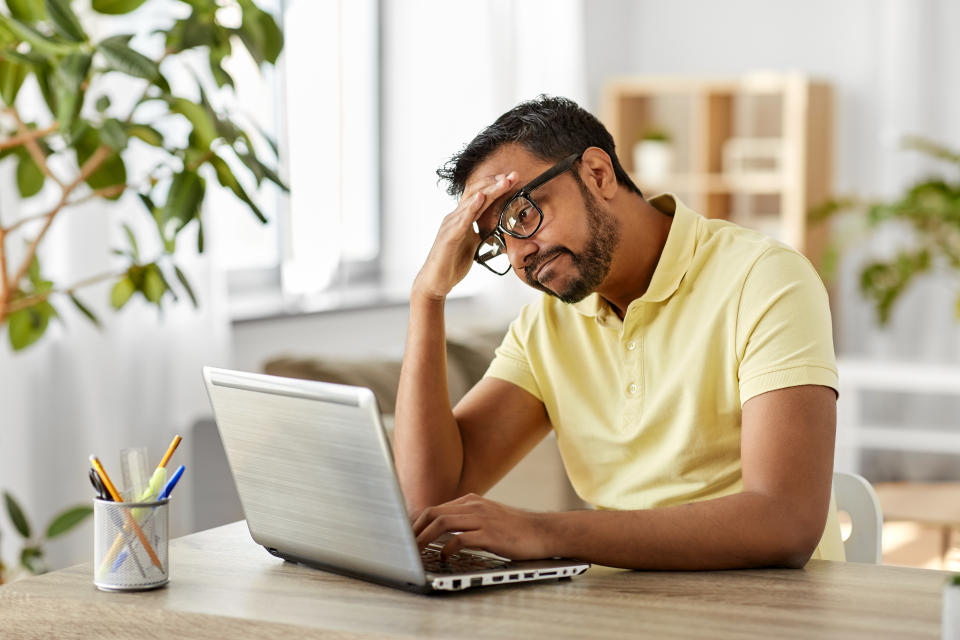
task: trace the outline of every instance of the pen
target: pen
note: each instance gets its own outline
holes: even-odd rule
[[[145,536],[142,530],[135,520],[132,515],[125,511],[124,515],[127,521],[127,525],[133,529],[154,565],[162,571],[164,570],[162,565],[154,550]],[[105,487],[115,502],[122,503],[123,501],[99,460],[96,456],[91,455],[90,460],[98,474]],[[118,535],[118,540],[122,540],[122,535]]]
[[[158,500],[163,500],[168,498],[183,474],[185,470],[185,466],[181,464],[164,487],[158,497]]]

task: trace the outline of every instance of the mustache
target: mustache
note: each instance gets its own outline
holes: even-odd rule
[[[573,253],[564,247],[556,246],[547,249],[531,258],[528,264],[523,267],[526,278],[529,281],[534,280],[533,274],[540,266],[558,256],[564,254],[569,254],[573,257]]]

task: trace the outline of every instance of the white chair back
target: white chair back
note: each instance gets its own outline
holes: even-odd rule
[[[870,483],[860,475],[843,472],[834,472],[833,485],[838,511],[849,514],[852,526],[851,534],[844,542],[846,561],[879,564],[881,560],[882,544],[882,511],[877,494]]]

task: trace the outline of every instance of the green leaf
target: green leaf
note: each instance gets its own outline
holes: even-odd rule
[[[119,15],[129,13],[140,7],[146,0],[93,0],[92,5],[93,10],[99,13],[109,15]]]
[[[250,170],[256,176],[258,186],[264,178],[268,179],[279,187],[284,191],[289,191],[289,189],[274,170],[264,165],[253,153],[247,153],[237,152],[237,155],[240,159]]]
[[[70,130],[79,112],[83,102],[84,86],[91,63],[91,56],[84,53],[68,55],[62,60],[53,76],[53,86],[56,102],[56,116],[62,130]]]
[[[135,137],[150,145],[162,148],[164,140],[160,132],[154,128],[147,125],[139,124],[134,124],[126,127],[126,132],[127,136]]]
[[[209,68],[218,88],[222,88],[227,85],[231,88],[235,88],[235,84],[233,78],[222,66],[222,62],[229,53],[225,54],[221,53],[211,47],[209,58]]]
[[[28,278],[33,285],[35,286],[41,281],[41,277],[39,263],[38,259],[35,254],[28,267],[28,273],[27,271]]]
[[[127,146],[127,134],[120,122],[112,117],[104,121],[100,131],[101,140],[117,152],[121,151]]]
[[[129,244],[131,248],[131,255],[135,261],[139,261],[139,255],[140,256],[138,244],[135,236],[132,230],[125,222],[122,226],[126,234]]]
[[[97,45],[97,49],[106,58],[108,62],[119,70],[128,75],[145,79],[155,82],[161,78],[157,63],[129,47],[127,43],[132,36],[126,35],[118,35],[104,40]]]
[[[59,536],[69,531],[79,524],[93,513],[92,507],[85,505],[79,505],[65,510],[55,516],[48,526],[46,533],[46,538],[51,539]]]
[[[26,538],[30,538],[31,534],[31,528],[27,519],[23,511],[17,501],[8,492],[4,491],[4,499],[9,517],[15,528],[22,537]]]
[[[199,307],[197,298],[188,280],[185,275],[178,266],[174,265],[175,275],[186,292],[192,303],[195,309]]]
[[[53,68],[48,64],[42,64],[34,66],[34,72],[38,82],[44,100],[52,114],[56,114],[56,93],[53,87],[53,77],[55,73]]]
[[[265,216],[246,192],[233,173],[227,162],[218,156],[215,155],[208,161],[215,169],[218,180],[222,186],[228,188],[242,201],[248,206],[261,223],[267,224],[267,220]]]
[[[18,154],[19,158],[17,169],[17,185],[21,198],[29,198],[38,193],[44,185],[45,177],[42,171],[33,160],[29,153],[25,152]]]
[[[184,171],[175,175],[168,192],[166,204],[159,214],[157,222],[162,235],[166,239],[172,238],[188,223],[199,215],[200,208],[205,192],[205,180],[196,173],[191,171]]]
[[[128,275],[117,282],[112,289],[110,300],[111,306],[115,309],[119,310],[127,303],[136,290],[134,283]]]
[[[51,39],[30,26],[16,19],[0,13],[0,24],[22,40],[30,44],[31,48],[41,54],[57,56],[62,56],[77,52],[80,47],[76,44],[68,44]]]
[[[177,97],[170,102],[171,111],[183,115],[193,126],[192,134],[196,137],[197,143],[204,150],[209,149],[213,142],[218,136],[215,124],[206,110],[202,106],[183,98]]]
[[[9,339],[14,350],[19,351],[31,345],[41,338],[48,327],[50,318],[57,315],[56,311],[48,301],[42,301],[27,308],[16,311],[7,317]]]
[[[45,7],[57,33],[68,40],[79,43],[84,42],[88,39],[77,17],[70,7],[69,0],[44,0]]]
[[[97,316],[72,293],[68,293],[69,297],[78,310],[84,315],[99,329],[103,328],[102,324]]]
[[[92,189],[99,189],[126,183],[126,169],[122,159],[119,154],[115,153],[107,157],[103,164],[87,178],[86,182]],[[78,165],[82,166],[95,152],[101,143],[100,134],[93,128],[86,126],[75,136],[74,144]],[[108,199],[115,200],[123,194],[118,194]]]
[[[46,19],[47,15],[43,0],[6,0],[6,3],[13,17],[25,23],[31,23]]]
[[[146,266],[143,276],[142,289],[143,296],[150,302],[159,305],[163,295],[168,289],[167,283],[155,263]]]
[[[46,564],[43,559],[44,553],[40,547],[25,547],[21,553],[21,564],[25,567],[32,573],[36,575],[46,573],[47,569]]]
[[[12,106],[25,79],[28,71],[27,67],[22,64],[3,58],[0,62],[0,97],[6,105]]]
[[[228,40],[229,36],[226,34],[226,30],[210,21],[205,21],[194,12],[189,18],[177,21],[166,34],[166,45],[168,49],[177,52],[192,48],[205,46],[210,47],[217,46],[221,40]]]
[[[250,0],[240,0],[242,12],[242,22],[240,28],[235,31],[247,49],[258,65],[262,66],[264,62],[275,63],[283,46],[283,37],[282,32],[271,15],[263,11]]]

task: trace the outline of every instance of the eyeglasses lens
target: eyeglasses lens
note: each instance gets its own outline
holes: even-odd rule
[[[499,225],[510,235],[520,238],[528,237],[534,234],[539,226],[542,215],[540,211],[530,200],[523,196],[518,196],[509,202],[502,214]]]
[[[505,247],[498,236],[495,234],[491,234],[481,244],[477,252],[477,260],[498,274],[502,275],[508,272],[511,268]]]

